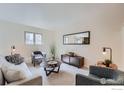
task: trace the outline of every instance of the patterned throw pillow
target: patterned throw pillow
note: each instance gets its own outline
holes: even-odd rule
[[[5,58],[7,61],[16,65],[21,64],[23,61],[24,63],[24,58],[19,55],[21,54],[13,54],[15,55],[6,56]]]
[[[104,67],[94,66],[90,66],[90,74],[96,75],[97,76],[101,78],[114,79],[115,79],[119,76],[118,75],[117,71],[110,68]]]
[[[5,58],[9,63],[11,60],[11,56],[5,56]]]

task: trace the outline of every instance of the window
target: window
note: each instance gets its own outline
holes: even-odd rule
[[[35,44],[37,45],[41,45],[42,43],[42,35],[40,34],[35,34]]]
[[[30,32],[26,32],[25,34],[26,44],[34,44],[34,34]]]
[[[29,45],[34,45],[32,44],[41,45],[42,43],[42,34],[35,33],[29,32],[25,32],[25,43]]]

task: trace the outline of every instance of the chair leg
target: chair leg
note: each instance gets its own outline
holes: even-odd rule
[[[35,68],[35,62],[33,62],[34,66]]]

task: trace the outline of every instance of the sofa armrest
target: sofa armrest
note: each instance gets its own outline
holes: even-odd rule
[[[17,81],[7,84],[8,85],[42,85],[42,76],[34,76],[36,77],[31,77],[31,78]]]
[[[80,74],[76,74],[76,85],[101,85],[100,81],[97,79],[87,76]]]

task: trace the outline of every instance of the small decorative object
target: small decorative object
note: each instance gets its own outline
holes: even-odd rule
[[[109,66],[112,62],[112,61],[107,59],[106,61],[105,59],[105,63],[106,67],[110,67]]]
[[[97,64],[97,66],[104,67],[106,67],[105,63],[103,62],[105,61],[98,61]]]
[[[110,64],[109,67],[113,69],[118,69],[117,65],[115,64]]]
[[[75,53],[73,52],[68,52],[69,55],[73,57],[75,56]]]

